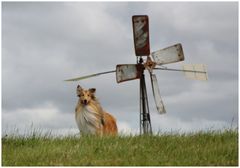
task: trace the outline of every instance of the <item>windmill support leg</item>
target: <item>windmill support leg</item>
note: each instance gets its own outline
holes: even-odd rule
[[[140,79],[140,134],[152,134],[152,130],[150,117],[148,101],[146,86],[144,73],[143,73]]]

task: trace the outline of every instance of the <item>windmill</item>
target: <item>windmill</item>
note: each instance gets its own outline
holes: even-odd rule
[[[148,98],[144,71],[146,70],[149,72],[150,76],[152,90],[157,110],[161,114],[166,113],[165,107],[161,98],[158,84],[156,75],[154,73],[155,70],[162,70],[183,72],[187,78],[199,80],[207,80],[207,74],[206,67],[202,64],[193,64],[183,65],[183,69],[176,69],[168,68],[162,65],[179,62],[184,60],[184,55],[182,45],[179,43],[157,51],[150,53],[149,32],[149,23],[147,15],[133,15],[132,18],[134,44],[137,63],[135,64],[120,64],[116,66],[116,70],[109,71],[97,73],[89,75],[76,78],[69,79],[64,81],[76,81],[85,79],[105,74],[112,73],[116,73],[116,79],[117,83],[125,82],[131,80],[139,79],[140,83],[140,134],[152,134],[152,129],[149,108]]]

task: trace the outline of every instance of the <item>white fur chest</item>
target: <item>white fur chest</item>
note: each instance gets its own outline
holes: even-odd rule
[[[86,134],[95,134],[97,130],[101,128],[101,124],[99,118],[98,119],[98,114],[94,108],[88,105],[83,107],[79,110],[77,110],[75,116],[78,127],[81,132],[81,133]]]

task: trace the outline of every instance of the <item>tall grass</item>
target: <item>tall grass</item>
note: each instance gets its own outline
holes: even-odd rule
[[[78,137],[74,136],[62,137],[53,137],[48,134],[43,135],[34,133],[30,136],[10,136],[2,138],[2,162],[3,166],[58,166],[62,165],[67,166],[96,166],[109,166],[113,165],[122,166],[161,166],[165,165],[174,166],[238,166],[238,134],[237,130],[226,130],[224,131],[212,131],[187,134],[165,134],[149,136],[130,136],[102,137],[90,136]]]

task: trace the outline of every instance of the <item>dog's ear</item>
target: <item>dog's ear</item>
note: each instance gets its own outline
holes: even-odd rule
[[[77,96],[79,96],[81,93],[83,89],[82,88],[80,85],[78,85],[76,91]]]
[[[89,91],[93,94],[95,94],[96,90],[95,88],[90,88]]]

